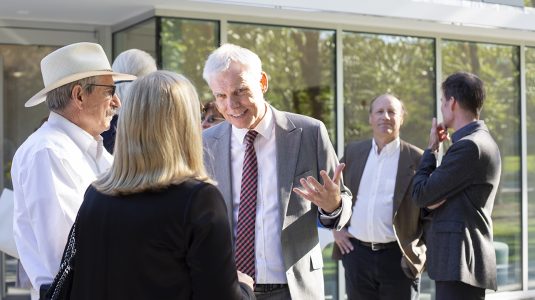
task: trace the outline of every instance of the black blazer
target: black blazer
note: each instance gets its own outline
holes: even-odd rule
[[[123,196],[110,196],[101,193],[91,186],[87,189],[76,223],[77,252],[75,258],[74,278],[71,299],[177,299],[239,299],[246,298],[254,298],[252,291],[246,287],[240,288],[237,277],[226,210],[223,199],[217,188],[210,184],[192,180],[176,185],[172,185],[157,191],[149,191]]]
[[[436,157],[428,148],[424,153],[421,164],[413,180],[413,199],[418,206],[425,207],[445,199],[447,201],[431,213],[430,231],[425,234],[427,247],[427,268],[430,278],[439,281],[460,281],[476,287],[496,290],[496,262],[493,238],[491,214],[499,184],[501,171],[501,161],[499,149],[483,121],[473,122],[458,130],[453,134],[452,143],[443,158],[440,166],[436,167]]]

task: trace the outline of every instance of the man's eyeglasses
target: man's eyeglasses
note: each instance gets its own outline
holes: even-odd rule
[[[116,89],[116,85],[112,85],[96,84],[88,84],[86,85],[96,86],[107,87],[111,89],[111,96],[115,95]]]

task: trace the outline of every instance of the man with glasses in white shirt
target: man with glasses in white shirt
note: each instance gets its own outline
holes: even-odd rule
[[[121,104],[116,94],[114,80],[134,80],[135,76],[113,72],[106,56],[101,46],[93,43],[78,43],[63,47],[47,55],[40,63],[45,87],[26,102],[25,106],[30,107],[46,101],[50,112],[48,120],[23,143],[15,154],[11,171],[15,196],[14,213],[14,232],[17,249],[23,266],[31,282],[31,298],[35,300],[45,293],[48,285],[52,282],[58,270],[69,231],[75,219],[86,189],[97,177],[111,166],[112,157],[103,147],[101,133],[109,127],[112,118]]]
[[[354,194],[353,203],[353,214],[348,228],[340,231],[333,231],[335,246],[333,250],[333,258],[342,260],[345,269],[346,287],[349,299],[407,299],[419,299],[419,279],[425,260],[425,247],[421,238],[423,229],[420,218],[420,210],[411,200],[411,181],[422,154],[422,150],[400,139],[399,132],[404,119],[405,110],[402,102],[391,94],[383,94],[374,99],[370,104],[369,121],[373,131],[373,139],[350,143],[346,147],[342,161],[346,166],[344,173],[345,182]]]

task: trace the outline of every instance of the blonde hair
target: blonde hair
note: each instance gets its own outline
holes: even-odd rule
[[[110,170],[92,184],[101,192],[112,195],[138,193],[146,190],[163,188],[171,184],[177,184],[189,179],[195,179],[203,181],[209,181],[204,167],[200,115],[200,104],[195,89],[188,79],[181,75],[167,71],[157,71],[138,79],[132,83],[128,100],[121,109],[118,124],[114,157],[114,161]]]

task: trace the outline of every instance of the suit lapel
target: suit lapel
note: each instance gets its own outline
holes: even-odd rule
[[[224,198],[227,208],[230,224],[233,224],[233,210],[232,187],[232,177],[230,157],[231,153],[231,126],[230,123],[221,125],[221,130],[214,137],[212,141],[213,145],[211,146],[213,158],[213,173],[218,187]]]
[[[276,153],[277,165],[277,176],[279,192],[281,220],[285,220],[286,215],[290,198],[292,192],[293,184],[301,141],[302,128],[298,128],[289,120],[285,114],[271,107],[273,113],[275,124]]]
[[[359,158],[355,160],[355,163],[347,167],[351,168],[346,171],[350,172],[354,175],[349,177],[353,178],[352,183],[348,182],[348,186],[353,187],[354,190],[350,190],[353,194],[353,207],[357,197],[360,184],[366,163],[372,147],[372,140],[368,140],[370,141],[365,143],[360,147],[355,150],[356,153],[346,153],[343,155],[349,155],[346,157],[350,157]]]
[[[396,179],[394,195],[393,208],[393,216],[394,216],[399,207],[401,202],[404,197],[414,172],[413,170],[412,161],[410,153],[409,148],[404,141],[400,141],[400,154]]]

